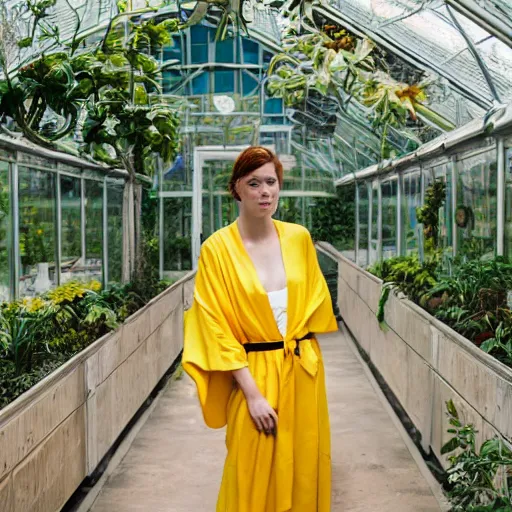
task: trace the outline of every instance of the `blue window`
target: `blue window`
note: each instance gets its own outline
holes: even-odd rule
[[[208,62],[208,44],[193,44],[191,47],[191,64],[200,64]]]
[[[255,42],[251,40],[243,38],[242,42],[243,54],[243,62],[250,64],[259,64],[259,45]]]
[[[182,81],[182,77],[180,72],[176,70],[164,70],[162,73],[162,85],[164,93],[170,92],[174,86]]]
[[[208,43],[208,34],[210,30],[209,28],[201,25],[196,25],[191,27],[190,34],[191,39],[191,43],[194,44],[204,43],[204,44]]]
[[[199,64],[208,62],[208,35],[209,29],[206,27],[198,25],[191,28],[190,36],[191,38],[191,64]]]
[[[215,93],[221,93],[234,92],[234,71],[215,71]]]
[[[181,39],[178,37],[173,37],[173,45],[165,46],[163,49],[163,58],[164,62],[170,60],[176,59],[181,60],[182,51],[181,46]]]
[[[243,96],[247,96],[255,93],[255,89],[258,85],[258,81],[250,75],[247,73],[243,72],[242,74]]]
[[[192,94],[196,95],[209,94],[209,77],[208,73],[202,73],[198,76],[192,80]]]
[[[282,114],[283,107],[282,104],[282,99],[278,98],[269,98],[265,100],[265,104],[264,113],[267,114]]]
[[[225,63],[234,63],[234,39],[225,39],[227,40],[217,42],[215,52],[216,58],[216,62]]]

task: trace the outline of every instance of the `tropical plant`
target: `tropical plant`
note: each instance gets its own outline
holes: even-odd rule
[[[9,21],[15,25],[17,20],[7,18],[7,14],[3,11],[4,38],[0,37],[0,65],[4,70],[5,79],[0,80],[0,125],[6,130],[6,121],[10,118],[29,140],[41,145],[54,148],[55,142],[79,128],[83,129],[84,153],[110,165],[120,165],[126,169],[134,181],[135,173],[150,174],[153,168],[151,155],[159,154],[166,163],[174,159],[177,143],[178,118],[175,107],[161,101],[159,83],[161,68],[152,55],[161,47],[172,43],[171,33],[179,29],[179,21],[171,18],[157,23],[156,18],[140,19],[140,15],[155,12],[157,8],[148,8],[120,14],[112,19],[102,41],[79,53],[81,19],[77,12],[70,6],[75,14],[75,32],[71,42],[61,42],[58,27],[50,27],[44,20],[47,10],[54,6],[56,0],[43,0],[38,3],[28,0],[18,16],[29,16],[31,27],[29,31],[31,35],[18,42],[23,48],[43,42],[48,43],[44,53],[19,69],[15,74],[11,72],[12,59],[7,58],[7,36],[15,39],[14,28],[9,32]],[[79,127],[78,120],[81,113],[86,116]]]
[[[503,357],[505,362],[512,363],[509,350],[510,346],[512,322],[512,315],[507,304],[507,290],[512,289],[512,265],[500,258],[489,261],[471,261],[454,268],[452,276],[443,279],[435,286],[425,294],[426,301],[434,315],[471,340],[485,351],[491,352],[499,358]]]
[[[450,426],[448,432],[454,436],[440,449],[442,454],[454,453],[447,458],[451,464],[446,473],[447,493],[453,506],[451,512],[489,512],[493,511],[510,512],[512,508],[511,494],[512,478],[512,452],[500,437],[486,440],[478,450],[476,446],[476,436],[478,432],[472,424],[463,424],[452,400],[446,402]]]
[[[440,180],[436,180],[425,190],[425,198],[423,206],[417,208],[417,221],[423,224],[423,231],[425,239],[425,252],[430,254],[439,248],[439,210],[444,205],[446,198],[446,185],[444,181]]]
[[[186,20],[186,26],[191,26],[196,25],[203,21],[208,13],[211,12],[210,8],[216,8],[222,13],[217,26],[216,36],[215,41],[224,40],[227,36],[230,25],[237,32],[241,30],[248,34],[247,23],[252,22],[253,13],[253,9],[263,5],[253,0],[200,0],[196,2],[194,9],[190,15]]]
[[[425,294],[437,284],[437,271],[440,260],[436,257],[431,258],[424,262],[420,262],[417,256],[403,256],[393,258],[376,263],[369,271],[384,281],[381,297],[379,301],[377,316],[378,321],[382,324],[384,321],[384,310],[390,291],[394,289],[403,293],[409,298],[416,302],[420,302],[424,301]]]
[[[283,51],[275,56],[269,65],[267,88],[269,95],[284,98],[285,104],[304,110],[307,106],[308,101],[318,95],[328,98],[337,105],[337,111],[346,110],[349,102],[354,98],[362,105],[367,106],[369,119],[373,127],[381,135],[381,158],[394,156],[387,139],[389,127],[394,127],[405,137],[417,144],[421,142],[406,126],[408,119],[416,121],[419,114],[441,130],[454,129],[453,125],[425,106],[427,82],[415,84],[400,83],[390,77],[386,70],[378,68],[377,61],[374,57],[375,44],[368,39],[358,39],[341,27],[334,25],[326,25],[320,30],[316,28],[311,14],[312,24],[306,23],[300,16],[288,27],[283,39]]]
[[[88,283],[70,282],[39,297],[27,298],[14,302],[0,304],[0,408],[9,403],[71,357],[110,330],[114,329],[123,321],[171,284],[169,281],[152,281],[152,283],[117,285],[108,290],[101,290],[100,282],[94,281]]]
[[[336,190],[336,197],[320,198],[315,200],[315,204],[312,210],[312,227],[311,232],[312,236],[315,240],[328,242],[339,250],[353,249],[352,245],[355,235],[355,212],[354,189],[350,187],[338,187]]]
[[[176,108],[159,100],[160,87],[158,83],[161,71],[159,64],[151,55],[158,48],[172,42],[171,33],[178,29],[178,21],[173,19],[157,23],[152,19],[135,24],[130,18],[135,13],[126,13],[112,21],[100,48],[94,55],[85,55],[77,58],[74,64],[75,72],[89,75],[89,79],[95,84],[94,97],[89,99],[86,106],[86,117],[83,126],[84,151],[97,159],[111,165],[122,165],[134,179],[136,173],[151,174],[153,157],[156,153],[167,163],[173,159],[176,153],[178,137],[178,118]]]

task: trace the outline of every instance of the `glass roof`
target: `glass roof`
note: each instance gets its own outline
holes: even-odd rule
[[[484,115],[492,108],[512,102],[512,0],[324,0],[313,3],[314,18],[318,27],[327,22],[334,22],[357,36],[370,38],[388,57],[391,77],[403,83],[411,76],[432,79],[428,90],[428,107],[458,127]],[[310,135],[299,142],[318,160],[326,159],[323,166],[337,177],[379,161],[381,141],[379,131],[372,128],[368,120],[369,109],[353,100],[345,110],[335,113],[335,129],[328,135]],[[45,21],[48,25],[59,27],[61,42],[72,40],[76,18],[80,17],[80,33],[92,33],[96,28],[105,27],[118,12],[117,0],[56,0]],[[245,0],[252,10],[252,21],[248,24],[249,36],[262,43],[272,52],[280,52],[282,32],[288,23],[281,14],[285,3],[278,0]],[[5,0],[3,11],[8,20],[14,20],[18,36],[26,35],[24,20],[17,17],[18,7],[24,3],[19,0]],[[414,143],[398,131],[391,128],[386,138],[399,155],[414,149]],[[184,11],[193,12],[198,2],[168,2],[158,10],[161,15],[181,16]],[[416,136],[418,142],[427,142],[441,131],[422,123],[406,127]],[[290,108],[286,116],[288,121],[299,126],[316,122],[317,129],[323,119],[310,120],[308,113]],[[47,44],[43,42],[38,47],[16,51],[17,57],[10,62],[13,67],[22,65]],[[212,6],[203,21],[214,26],[219,17],[212,1]],[[157,0],[132,0],[131,6],[135,9],[157,4]]]
[[[453,5],[463,1],[377,0],[332,0],[328,5],[317,8],[325,15],[333,16],[357,32],[367,35],[385,48],[417,66],[431,70],[446,80],[455,91],[481,108],[488,109],[496,102],[506,103],[512,100],[512,39],[508,45],[456,9]],[[506,0],[493,1],[492,9],[512,26],[512,3]],[[492,4],[487,0],[481,4]],[[486,67],[489,75],[486,79]]]

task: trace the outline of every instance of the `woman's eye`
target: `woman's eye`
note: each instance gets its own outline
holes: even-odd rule
[[[258,185],[258,183],[254,182],[253,182],[248,185],[252,187],[257,187]]]

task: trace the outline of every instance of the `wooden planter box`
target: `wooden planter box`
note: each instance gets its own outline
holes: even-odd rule
[[[440,454],[441,447],[451,436],[447,432],[446,400],[452,399],[464,421],[476,425],[479,443],[497,434],[512,442],[512,370],[481,350],[468,340],[407,299],[390,294],[385,310],[385,319],[389,327],[388,331],[382,331],[375,316],[382,288],[382,282],[341,255],[330,251],[339,261],[338,301],[341,314],[345,323],[393,392],[421,435],[422,446],[428,452],[430,447],[444,466],[448,465],[445,457]]]
[[[6,407],[0,411],[0,512],[53,512],[59,510],[71,496],[86,476],[90,475],[178,356],[183,346],[183,319],[184,305],[191,302],[193,273],[173,285],[128,319],[115,331],[106,335],[70,360]]]

